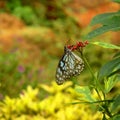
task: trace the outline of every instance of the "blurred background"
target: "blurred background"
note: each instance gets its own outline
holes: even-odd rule
[[[1,111],[0,116],[4,116],[9,115],[4,119],[6,120],[10,117],[12,120],[16,119],[31,120],[31,116],[36,120],[40,119],[43,120],[60,120],[60,118],[63,120],[88,120],[92,118],[92,113],[90,109],[84,105],[66,106],[64,107],[63,103],[66,103],[75,100],[76,96],[72,87],[70,87],[72,83],[67,82],[62,86],[57,86],[55,82],[55,74],[57,65],[60,58],[63,53],[64,46],[69,39],[72,41],[70,42],[76,44],[76,41],[80,41],[85,35],[93,29],[88,25],[93,17],[98,14],[108,12],[113,12],[119,10],[119,4],[114,3],[109,0],[44,0],[0,0],[0,100],[2,101],[6,100],[8,104],[6,97],[7,95],[11,101],[17,98],[21,100],[20,96],[22,93],[24,99],[21,103],[23,106],[23,101],[27,101],[22,110],[17,105],[14,109],[15,114],[3,111]],[[90,64],[95,72],[98,71],[101,66],[110,59],[111,59],[115,51],[111,50],[106,51],[105,49],[98,47],[89,45],[85,48],[84,52]],[[120,44],[119,38],[120,40],[119,32],[109,32],[95,38],[94,41],[105,41],[116,44],[116,45]],[[90,75],[87,69],[85,69],[78,78],[80,84],[84,85],[90,82]],[[101,116],[93,110],[95,115],[94,119],[99,120]],[[5,103],[3,107],[9,111],[10,109]],[[31,97],[32,92],[34,94],[35,100]],[[74,116],[74,113],[79,113],[79,116]],[[28,105],[30,98],[32,103]],[[34,106],[36,103],[36,107],[32,108],[29,106]],[[24,95],[30,96],[26,99]],[[54,106],[51,113],[51,106]],[[37,93],[33,91],[38,90]],[[65,98],[67,94],[69,97]],[[13,107],[14,103],[10,105]],[[15,111],[19,109],[21,111]],[[87,108],[88,112],[85,112]],[[40,105],[39,107],[38,102]]]

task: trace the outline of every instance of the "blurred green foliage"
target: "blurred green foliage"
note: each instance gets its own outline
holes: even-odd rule
[[[9,12],[9,13],[14,15],[25,22],[26,25],[39,26],[44,26],[52,29],[57,35],[66,37],[66,39],[71,38],[76,38],[74,37],[80,38],[80,28],[77,23],[76,24],[75,18],[69,16],[66,12],[67,8],[68,10],[69,8],[65,6],[71,1],[69,0],[60,0],[62,1],[54,0],[49,0],[51,1],[45,0],[40,0],[42,1],[35,0],[33,1],[29,0],[23,1],[25,0],[7,0],[5,8],[3,8],[2,12]]]
[[[39,80],[39,78],[40,70],[36,68],[33,69],[30,64],[25,64],[21,59],[20,61],[19,53],[17,52],[10,52],[5,54],[5,53],[0,52],[0,99],[2,99],[7,95],[13,97],[17,96],[21,91],[21,90],[27,88],[25,87],[29,85],[27,84],[32,84],[30,85],[34,87],[38,85],[37,84]]]

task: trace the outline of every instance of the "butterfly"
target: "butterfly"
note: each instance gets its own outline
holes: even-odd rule
[[[64,53],[62,57],[59,62],[56,72],[56,83],[59,85],[63,84],[67,79],[69,79],[74,76],[78,76],[84,68],[84,63],[82,59],[78,56],[72,52],[73,51],[65,46],[64,49]]]

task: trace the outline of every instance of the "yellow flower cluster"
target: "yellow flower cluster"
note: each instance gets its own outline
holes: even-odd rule
[[[94,107],[91,107],[87,105],[83,104],[69,104],[74,101],[77,96],[77,92],[76,94],[74,90],[71,86],[70,88],[71,84],[72,83],[68,82],[62,86],[55,85],[57,84],[53,82],[51,86],[45,85],[40,85],[39,88],[34,89],[30,86],[28,86],[27,90],[22,93],[18,98],[12,98],[6,97],[3,102],[0,102],[0,120],[10,120],[8,119],[15,120],[101,120],[102,116],[102,114],[95,111]],[[47,91],[49,94],[41,100],[38,98],[38,94],[42,93],[40,92],[42,91],[38,89],[41,88]]]

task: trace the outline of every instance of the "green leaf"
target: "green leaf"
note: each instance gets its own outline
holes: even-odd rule
[[[120,57],[118,57],[110,61],[103,66],[98,73],[98,79],[100,80],[104,78],[105,77],[109,76],[112,72],[117,70],[120,69],[119,66],[120,68]]]
[[[104,81],[105,83],[105,88],[104,92],[106,93],[110,92],[110,91],[115,85],[119,80],[118,79],[117,75],[113,75],[115,76],[110,77],[106,80]]]
[[[107,23],[108,20],[113,18],[115,16],[120,16],[120,12],[119,11],[117,12],[108,13],[100,14],[98,15],[93,18],[90,24],[91,25],[100,24],[98,23],[103,23],[103,24]]]
[[[83,96],[78,99],[80,100],[91,102],[94,102],[95,100],[92,96],[91,92],[88,86],[83,86],[85,87],[81,86],[76,86],[75,89],[75,91],[81,95],[81,96]]]
[[[118,52],[113,56],[116,57],[120,57],[120,51]]]
[[[118,114],[109,119],[110,120],[120,120],[120,114]]]
[[[102,120],[107,120],[107,119],[104,113]]]
[[[116,96],[114,100],[111,108],[111,112],[115,112],[113,113],[117,112],[118,109],[119,111],[120,105],[120,94],[117,96]]]
[[[120,47],[109,43],[101,42],[91,42],[89,43],[94,44],[100,46],[104,48],[116,49],[120,49]]]
[[[116,24],[113,24],[109,25],[105,25],[102,27],[96,29],[89,33],[88,34],[85,39],[90,39],[97,36],[109,31],[115,31],[120,30],[120,25]]]
[[[114,2],[120,3],[120,0],[111,0]]]
[[[118,78],[120,71],[120,65],[118,65],[117,70],[114,71],[107,76],[110,77],[116,74],[117,75],[117,79]]]
[[[117,78],[119,82],[120,80],[120,74],[117,74]]]
[[[106,15],[106,19],[104,14],[97,17],[94,19],[93,17],[93,22],[90,23],[94,25],[99,23],[103,25],[102,26],[98,28],[97,28],[91,32],[87,34],[89,35],[86,36],[86,39],[90,39],[97,36],[98,35],[100,35],[106,32],[111,31],[116,31],[120,30],[120,21],[119,23],[120,19],[120,12],[116,12],[118,13],[112,13],[114,14],[110,13]]]

